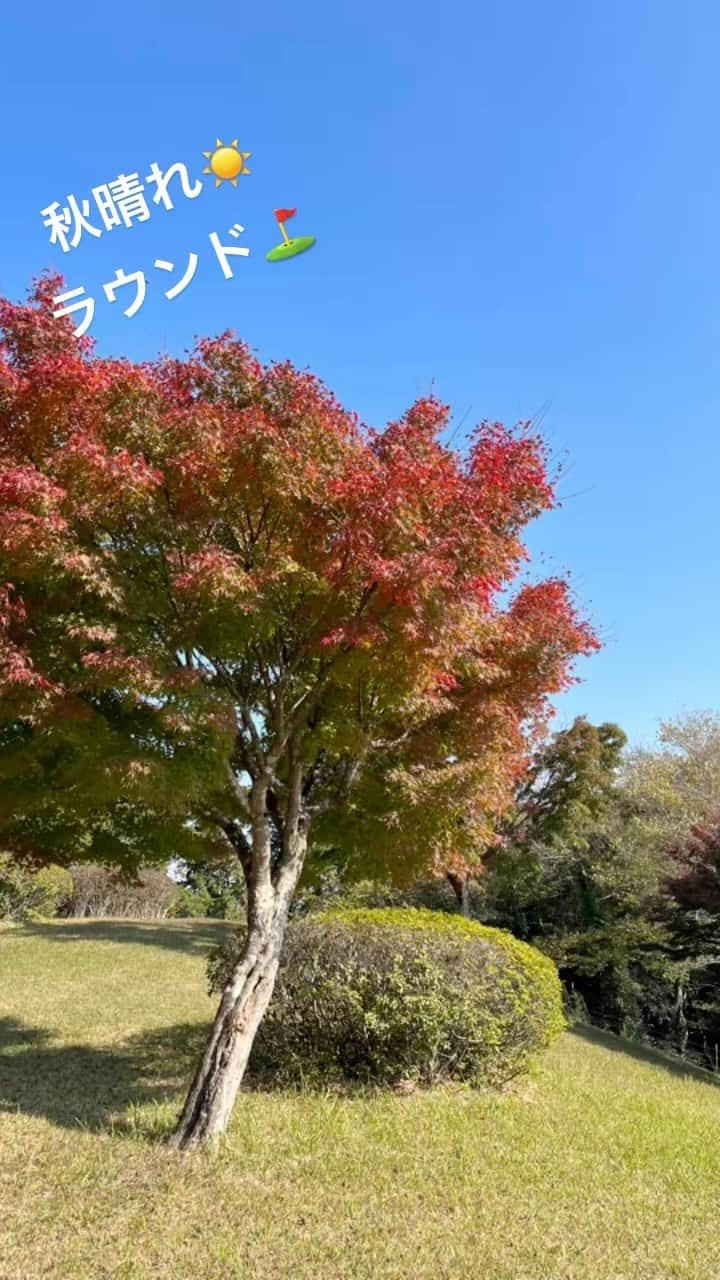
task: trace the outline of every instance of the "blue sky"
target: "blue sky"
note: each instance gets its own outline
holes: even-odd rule
[[[448,2],[253,5],[125,4],[86,10],[40,2],[4,14],[0,66],[1,196],[0,292],[20,297],[33,273],[52,265],[99,299],[92,331],[101,350],[145,359],[163,348],[179,353],[198,335],[233,327],[266,358],[288,357],[317,371],[364,420],[379,425],[432,386],[466,424],[485,417],[510,421],[539,414],[554,452],[565,460],[562,508],[533,527],[531,545],[549,573],[567,569],[605,641],[604,653],[580,665],[583,682],[560,701],[561,723],[580,712],[621,723],[635,740],[648,740],[659,717],[702,706],[719,707],[718,475],[720,460],[720,146],[720,9],[708,0],[681,7],[667,0]],[[178,194],[173,212],[154,207],[150,221],[83,240],[66,255],[50,246],[39,210],[127,173],[182,160],[196,177],[217,135],[251,152],[251,175],[188,200]],[[272,208],[298,206],[291,232],[318,236],[312,252],[278,267],[263,256],[278,238]],[[132,320],[102,299],[102,284],[119,269],[148,273],[148,297]],[[238,222],[252,253],[224,280],[207,237]],[[180,297],[165,300],[170,280],[152,267],[156,257],[184,264],[191,250],[200,254],[197,276]]]

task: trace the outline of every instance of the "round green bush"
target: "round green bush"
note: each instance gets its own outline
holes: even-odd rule
[[[498,1085],[525,1070],[535,1054],[548,1045],[563,1028],[561,985],[552,960],[506,933],[460,917],[425,909],[389,908],[337,910],[302,918],[290,923],[273,1000],[256,1038],[250,1067],[255,1075],[278,1084],[354,1080],[391,1084],[409,1080],[428,1085],[451,1080]],[[233,956],[228,946],[213,957],[210,970],[214,990],[222,985]]]

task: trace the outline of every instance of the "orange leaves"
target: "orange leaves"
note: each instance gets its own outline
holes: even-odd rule
[[[159,769],[211,748],[227,752],[224,766],[205,769],[216,789],[231,767],[252,770],[265,750],[276,763],[280,791],[293,759],[308,767],[306,792],[350,776],[381,831],[416,841],[425,858],[466,855],[501,810],[524,757],[527,723],[541,719],[549,696],[567,681],[573,658],[597,643],[558,579],[524,588],[510,605],[503,604],[524,556],[523,527],[555,501],[544,444],[527,429],[482,424],[465,453],[444,444],[449,409],[432,397],[420,399],[383,431],[366,431],[315,376],[284,363],[265,367],[231,334],[201,341],[188,357],[140,365],[97,357],[48,314],[48,288],[42,284],[29,306],[0,303],[0,580],[14,585],[0,600],[5,685],[23,691],[24,707],[61,686],[111,724],[108,735],[130,734],[132,760],[155,754]],[[195,795],[186,767],[183,796]]]
[[[76,519],[110,525],[120,517],[132,512],[138,514],[147,509],[149,496],[162,482],[162,473],[152,466],[146,458],[127,449],[109,446],[94,434],[84,432],[73,432],[59,450],[57,458],[57,472],[68,491]]]
[[[568,581],[561,578],[554,578],[523,586],[513,601],[508,612],[506,633],[507,639],[524,651],[543,648],[553,655],[559,668],[566,666],[568,655],[588,655],[600,648],[600,643],[588,623],[580,617],[573,603]]]

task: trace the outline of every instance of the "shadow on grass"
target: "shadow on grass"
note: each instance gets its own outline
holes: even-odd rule
[[[712,1072],[694,1064],[673,1057],[659,1049],[620,1037],[610,1032],[596,1027],[578,1024],[571,1028],[571,1034],[615,1052],[621,1053],[634,1059],[660,1068],[675,1076],[695,1079],[701,1082],[716,1087],[720,1087],[720,1078]]]
[[[120,919],[83,919],[47,923],[41,922],[27,922],[22,925],[22,932],[27,936],[60,943],[97,941],[127,944],[142,944],[192,954],[203,954],[223,940],[237,927],[230,921],[196,920],[171,922],[163,921],[139,921]]]
[[[60,1127],[102,1130],[112,1127],[123,1133],[135,1128],[124,1114],[132,1106],[175,1100],[188,1085],[207,1037],[208,1027],[197,1023],[179,1024],[135,1036],[120,1045],[105,1048],[82,1045],[54,1044],[50,1033],[9,1018],[0,1018],[0,1112],[17,1112],[45,1118]]]

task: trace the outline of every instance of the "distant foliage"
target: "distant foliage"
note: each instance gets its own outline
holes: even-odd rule
[[[35,871],[14,862],[8,856],[0,855],[0,919],[15,920],[37,917],[52,917],[56,915],[60,906],[72,891],[72,879],[69,872],[62,867],[50,865]]]
[[[625,917],[606,925],[537,941],[554,959],[565,982],[569,1007],[576,1013],[580,1011],[579,1021],[589,1021],[630,1039],[657,1039],[666,1042],[673,1040],[674,966],[665,948],[666,934],[660,925],[641,918]]]
[[[657,747],[620,755],[625,736],[612,724],[593,726],[580,717],[569,729],[553,736],[536,755],[505,830],[505,839],[487,855],[474,906],[479,918],[506,928],[549,953],[557,962],[572,1013],[627,1037],[647,1040],[718,1071],[720,1062],[720,829],[717,812],[720,789],[720,716],[702,711],[661,725]]]
[[[673,1013],[677,1039],[682,1050],[700,1051],[707,1063],[717,1070],[720,1065],[720,817],[716,814],[713,821],[695,824],[683,840],[670,850],[670,873],[666,882],[662,913],[669,931],[674,959],[675,997]]]
[[[255,1072],[276,1082],[357,1080],[389,1085],[408,1080],[427,1085],[451,1080],[497,1085],[525,1070],[534,1054],[549,1044],[562,1028],[561,988],[554,965],[548,958],[509,935],[445,913],[409,908],[343,910],[314,915],[291,923],[274,997],[256,1040],[251,1065]],[[213,989],[220,988],[232,962],[232,947],[214,954],[210,968]]]
[[[403,907],[425,908],[456,914],[459,910],[458,900],[446,876],[422,878],[402,888],[385,879],[380,880],[366,879],[354,880],[345,878],[339,868],[330,866],[310,883],[302,887],[293,904],[292,916],[300,916],[339,909]],[[477,883],[469,884],[470,915],[477,918],[485,900]]]
[[[355,881],[347,881],[338,867],[330,866],[312,882],[301,887],[292,905],[291,916],[296,917],[326,913],[330,910],[373,909],[411,905],[406,892],[394,886],[387,880],[362,879]]]
[[[177,886],[163,871],[153,868],[141,869],[135,881],[124,881],[107,868],[92,864],[81,864],[71,867],[72,890],[63,907],[63,914],[72,917],[117,917],[147,919],[165,918],[169,915],[178,892]]]
[[[694,825],[712,823],[717,814],[720,791],[720,713],[713,711],[699,711],[660,722],[657,744],[651,748],[634,750],[628,756],[623,771],[623,791],[633,805],[638,834],[647,843],[661,848],[682,842]]]
[[[178,877],[178,890],[170,910],[172,916],[180,918],[209,918],[235,920],[246,918],[247,894],[244,876],[237,860],[184,864]]]
[[[670,874],[666,885],[670,899],[676,910],[676,933],[681,944],[691,952],[704,949],[720,952],[720,818],[716,815],[713,822],[694,825],[684,840],[670,849]]]

